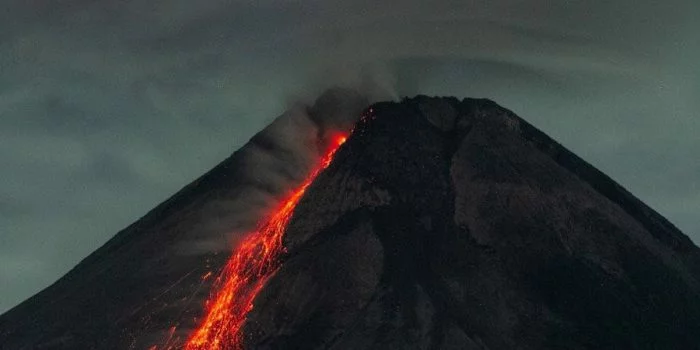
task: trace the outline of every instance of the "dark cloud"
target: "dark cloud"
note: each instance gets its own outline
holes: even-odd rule
[[[123,227],[237,149],[295,101],[310,103],[323,89],[334,84],[370,87],[375,96],[426,94],[489,97],[510,108],[619,181],[699,242],[700,224],[694,219],[700,205],[697,153],[700,122],[697,118],[700,90],[699,6],[695,0],[650,1],[576,1],[556,2],[536,0],[461,1],[329,1],[219,0],[200,2],[183,0],[91,1],[27,1],[7,0],[0,14],[0,156],[2,180],[0,190],[0,312],[51,283]]]

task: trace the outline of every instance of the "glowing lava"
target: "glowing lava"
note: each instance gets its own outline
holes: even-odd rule
[[[248,313],[253,307],[253,301],[268,279],[272,276],[279,266],[280,258],[284,251],[283,236],[294,209],[310,184],[322,170],[329,166],[336,151],[346,140],[346,135],[337,135],[332,138],[330,145],[318,164],[297,189],[284,199],[270,217],[260,222],[255,231],[247,235],[234,252],[221,273],[216,279],[212,296],[206,303],[206,315],[198,327],[192,334],[185,345],[185,349],[193,350],[206,349],[242,349],[242,329]]]

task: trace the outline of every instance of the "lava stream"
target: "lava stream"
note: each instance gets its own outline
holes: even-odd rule
[[[336,151],[346,141],[346,136],[338,135],[331,140],[331,144],[318,164],[299,187],[294,190],[289,197],[280,202],[280,205],[267,220],[259,222],[255,231],[251,233],[241,242],[215,282],[212,297],[207,301],[205,317],[191,335],[184,347],[189,350],[212,349],[242,349],[242,329],[248,313],[253,307],[253,301],[267,281],[279,267],[280,257],[284,250],[283,244],[283,236],[295,207],[309,186],[320,172],[330,164]]]

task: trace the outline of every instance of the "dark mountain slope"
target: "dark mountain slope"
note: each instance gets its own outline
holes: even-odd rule
[[[683,233],[607,177],[510,112],[487,100],[420,98],[404,100],[403,104],[377,103],[337,155],[331,167],[316,180],[300,204],[287,232],[288,259],[258,298],[247,327],[249,348],[266,349],[330,348],[339,349],[700,349],[700,252]]]
[[[231,247],[241,233],[252,229],[259,217],[269,210],[272,200],[289,187],[301,181],[317,153],[322,151],[326,130],[350,127],[368,104],[363,97],[344,90],[329,90],[319,98],[313,106],[294,106],[227,159],[159,205],[142,218],[118,233],[54,284],[0,316],[0,349],[145,349],[155,344],[161,345],[168,340],[176,344],[186,338],[195,325],[194,318],[200,317],[213,278],[203,279],[209,272],[216,273],[228,260]],[[331,112],[327,110],[329,104],[335,106]]]
[[[606,176],[510,112],[487,100],[418,97],[397,103],[378,103],[369,108],[328,169],[319,175],[296,208],[285,237],[287,251],[281,267],[259,295],[245,327],[247,349],[700,349],[700,251],[683,233]],[[291,150],[282,151],[272,132],[263,132],[224,162],[123,231],[52,286],[0,317],[0,349],[144,349],[153,344],[179,345],[194,325],[210,286],[203,276],[222,267],[230,254],[211,238],[250,227],[261,211],[247,205],[261,193],[276,194],[295,181],[306,160],[272,162],[266,167],[252,161],[264,153],[280,160],[289,159]],[[270,172],[285,174],[286,182],[256,180]],[[316,120],[320,134],[327,126]],[[176,325],[172,338],[167,332]]]

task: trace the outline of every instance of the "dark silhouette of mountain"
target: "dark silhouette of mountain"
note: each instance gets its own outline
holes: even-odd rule
[[[248,349],[700,349],[700,249],[669,222],[602,173],[511,112],[488,100],[418,97],[397,103],[383,102],[370,106],[328,168],[314,180],[295,209],[284,239],[286,250],[280,267],[258,295],[243,332]],[[183,254],[200,238],[244,225],[235,216],[242,215],[239,207],[225,205],[234,198],[240,198],[251,183],[246,161],[249,148],[269,144],[262,133],[241,150],[119,234],[56,283],[0,317],[0,349],[70,349],[147,348],[152,345],[180,347],[202,310],[211,283],[201,277],[221,267],[229,257],[227,251]],[[215,217],[221,224],[210,226]]]

